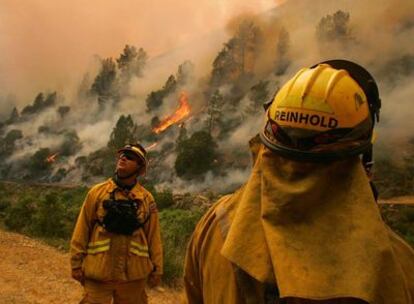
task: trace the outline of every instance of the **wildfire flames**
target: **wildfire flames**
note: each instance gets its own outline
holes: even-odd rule
[[[158,126],[153,129],[153,132],[157,134],[161,133],[172,125],[180,121],[185,118],[189,115],[191,110],[190,106],[188,102],[188,97],[186,92],[181,92],[179,100],[179,108],[171,115],[162,120]]]
[[[146,151],[153,149],[156,145],[157,147],[158,142],[156,142],[152,144],[145,148],[145,150],[148,150]]]
[[[46,162],[50,163],[54,163],[56,160],[56,156],[57,158],[58,153],[54,153],[56,154],[53,154],[47,157]]]

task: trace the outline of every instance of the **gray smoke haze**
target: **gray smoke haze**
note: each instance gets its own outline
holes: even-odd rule
[[[381,121],[378,127],[378,145],[390,150],[397,145],[404,146],[414,135],[413,105],[414,85],[414,71],[406,68],[404,56],[414,56],[414,46],[412,40],[414,36],[414,0],[393,1],[389,0],[368,1],[346,0],[331,1],[317,0],[288,1],[262,14],[244,13],[234,18],[227,24],[226,31],[214,30],[193,36],[177,47],[149,59],[142,77],[131,78],[126,93],[115,107],[108,107],[101,112],[95,98],[79,97],[79,87],[83,81],[89,88],[99,68],[99,57],[93,58],[68,77],[68,87],[60,85],[46,89],[56,90],[61,94],[55,106],[24,122],[8,126],[6,130],[19,129],[25,136],[17,142],[18,152],[8,160],[13,161],[26,158],[40,148],[48,147],[52,151],[62,143],[62,134],[57,131],[68,129],[76,131],[82,145],[76,155],[68,157],[62,166],[70,169],[66,181],[79,182],[80,170],[74,167],[76,157],[85,156],[105,146],[120,115],[129,113],[137,124],[148,125],[155,114],[161,119],[174,112],[178,105],[180,90],[166,97],[161,107],[151,114],[146,111],[146,98],[151,91],[160,89],[171,74],[176,74],[178,66],[187,59],[195,64],[195,75],[187,85],[180,89],[187,91],[193,112],[184,123],[189,135],[205,127],[207,118],[206,110],[207,104],[204,93],[210,77],[213,61],[227,40],[235,34],[240,23],[245,20],[253,22],[261,31],[262,39],[258,48],[259,55],[254,59],[254,81],[264,80],[269,82],[268,88],[270,96],[277,86],[293,76],[297,70],[328,59],[341,58],[352,60],[366,67],[378,81],[383,104]],[[150,151],[167,154],[159,162],[150,164],[156,168],[161,188],[166,187],[181,191],[200,191],[206,189],[225,191],[246,180],[250,170],[245,164],[229,168],[226,174],[214,175],[211,170],[202,180],[187,182],[175,176],[174,167],[176,150],[168,147],[175,144],[179,133],[179,126],[174,126],[159,136],[158,144]],[[241,125],[226,138],[218,140],[218,150],[227,156],[236,151],[244,155],[249,155],[248,140],[257,134],[263,122],[263,112],[260,108],[252,115],[242,114],[253,101],[247,93],[241,100],[236,111],[226,114],[228,118],[242,120]],[[346,43],[339,41],[321,42],[317,39],[316,29],[322,17],[333,14],[339,10],[349,13],[349,39]],[[288,56],[290,64],[284,74],[276,76],[274,67],[278,59],[276,50],[280,32],[283,28],[289,33]],[[19,105],[19,110],[29,103],[3,96],[0,100],[3,119],[5,111],[9,114],[14,105]],[[61,119],[56,111],[57,106],[69,105],[72,109],[65,118]],[[117,57],[127,41],[118,44],[116,51],[112,49],[99,55]],[[39,135],[38,128],[46,125],[57,132]],[[231,87],[223,84],[218,90],[224,95],[229,94]],[[153,142],[144,142],[145,147]],[[84,74],[89,76],[82,81]]]

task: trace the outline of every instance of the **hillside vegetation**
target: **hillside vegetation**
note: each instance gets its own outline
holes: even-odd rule
[[[68,250],[69,242],[74,225],[83,200],[87,191],[86,187],[66,186],[65,187],[45,184],[23,184],[7,182],[0,182],[0,222],[3,228],[40,239],[64,251]],[[214,200],[214,196],[186,194],[182,195],[153,191],[155,198],[158,202],[164,249],[164,264],[165,269],[164,282],[173,286],[180,285],[184,260],[186,245],[197,222]],[[384,219],[390,226],[414,246],[414,197],[408,197],[400,203],[399,199],[392,199],[381,202],[380,209]]]

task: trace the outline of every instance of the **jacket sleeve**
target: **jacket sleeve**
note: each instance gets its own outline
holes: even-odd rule
[[[154,274],[163,275],[163,250],[162,246],[160,228],[159,215],[156,204],[151,194],[146,199],[149,204],[149,208],[150,216],[148,221],[145,226],[145,232],[148,244],[150,256],[152,262],[154,266]]]
[[[74,230],[72,237],[70,246],[71,268],[74,269],[82,267],[83,260],[87,253],[87,248],[90,236],[96,217],[95,212],[95,208],[96,200],[91,189],[88,193],[84,201],[79,214]]]
[[[199,256],[196,243],[197,243],[197,239],[196,232],[194,232],[189,242],[187,249],[184,266],[184,284],[185,292],[184,299],[183,303],[188,304],[203,304],[203,298],[202,285],[198,259]]]

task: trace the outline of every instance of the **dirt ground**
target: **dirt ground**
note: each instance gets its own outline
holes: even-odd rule
[[[414,196],[402,196],[394,198],[387,200],[379,200],[379,203],[382,204],[386,204],[405,205],[414,205]]]
[[[78,303],[82,295],[82,287],[70,277],[69,258],[68,254],[60,251],[41,242],[19,234],[7,232],[0,230],[0,304],[47,304],[62,303],[73,304]],[[150,304],[174,304],[180,302],[179,292],[167,288],[159,290],[148,290]]]

